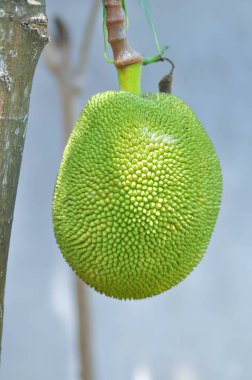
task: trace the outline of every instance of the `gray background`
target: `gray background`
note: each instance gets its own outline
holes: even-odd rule
[[[251,352],[252,348],[252,302],[251,298],[252,276],[251,160],[252,120],[251,94],[252,82],[252,2],[248,0],[176,1],[154,0],[151,3],[161,45],[168,43],[171,47],[168,54],[176,63],[174,93],[183,99],[196,112],[215,144],[223,170],[224,184],[222,208],[211,243],[203,261],[187,279],[175,288],[157,297],[135,302],[121,302],[105,297],[89,289],[92,323],[92,345],[96,380],[250,380],[252,376]],[[61,157],[63,144],[61,107],[58,90],[54,79],[47,69],[42,56],[37,69],[33,86],[28,129],[17,199],[10,251],[5,303],[5,318],[1,376],[1,380],[78,380],[78,359],[76,347],[76,320],[73,275],[59,252],[54,239],[51,221],[51,202],[54,184]],[[96,26],[85,83],[86,90],[78,105],[76,117],[89,97],[98,92],[117,88],[115,69],[103,59],[102,18],[101,11]],[[92,0],[47,0],[47,11],[50,22],[55,14],[62,15],[71,29],[73,44],[73,59],[76,59],[86,17]],[[132,45],[140,52],[151,55],[155,50],[153,38],[136,0],[127,0],[130,22],[129,37]],[[156,91],[158,81],[167,71],[165,63],[144,68],[143,91]]]

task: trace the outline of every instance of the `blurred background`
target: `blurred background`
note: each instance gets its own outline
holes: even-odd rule
[[[224,180],[223,201],[215,231],[204,259],[189,277],[175,288],[161,295],[141,301],[117,301],[88,289],[92,359],[94,380],[250,380],[252,376],[252,328],[252,301],[251,297],[252,281],[252,204],[251,200],[252,184],[252,125],[251,89],[252,85],[252,0],[203,1],[199,0],[149,0],[161,45],[169,45],[168,55],[175,63],[173,93],[183,99],[196,113],[213,141],[220,158]],[[74,276],[59,251],[54,238],[51,219],[52,194],[64,144],[62,105],[57,82],[46,65],[47,46],[37,68],[33,85],[27,134],[17,198],[9,258],[5,299],[5,314],[2,359],[1,380],[79,380],[78,330]],[[76,104],[75,120],[88,99],[95,93],[117,88],[116,70],[103,59],[102,13],[100,8],[96,22],[84,78],[78,78],[84,89]],[[93,0],[46,0],[50,32],[54,16],[60,16],[66,23],[71,34],[71,59],[77,63],[84,29]],[[136,0],[127,0],[130,25],[128,37],[135,49],[146,55],[156,54],[154,40],[142,10]],[[142,91],[157,91],[158,82],[168,71],[168,64],[160,63],[143,68]]]

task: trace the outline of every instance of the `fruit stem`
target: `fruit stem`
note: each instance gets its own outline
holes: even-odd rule
[[[104,4],[105,10],[105,18],[108,35],[108,42],[110,43],[113,53],[114,59],[114,63],[117,69],[118,73],[119,84],[120,90],[131,92],[139,94],[141,91],[141,76],[142,56],[130,47],[126,38],[125,21],[124,9],[123,7],[122,0],[105,0]]]
[[[120,68],[117,69],[118,74],[119,86],[120,91],[126,91],[131,92],[136,94],[140,94],[141,92],[141,81],[142,65],[137,63],[133,64]]]

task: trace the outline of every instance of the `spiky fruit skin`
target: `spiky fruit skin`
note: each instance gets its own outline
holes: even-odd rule
[[[53,221],[56,239],[65,258],[79,277],[96,290],[109,296],[121,299],[139,299],[159,294],[177,284],[187,276],[200,261],[207,247],[214,228],[220,205],[222,182],[219,161],[212,143],[194,113],[177,97],[160,93],[136,95],[125,92],[105,92],[92,97],[83,110],[75,126],[65,150],[56,185],[53,204]]]

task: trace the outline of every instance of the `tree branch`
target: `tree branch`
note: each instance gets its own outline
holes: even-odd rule
[[[0,159],[0,350],[2,333],[4,292],[7,266],[9,244],[17,187],[24,143],[26,126],[28,117],[29,103],[33,77],[39,56],[48,40],[47,33],[47,19],[45,15],[45,0],[35,1],[36,0],[18,1],[10,0],[1,2],[0,29],[3,37],[0,42]]]
[[[85,72],[89,54],[87,53],[89,52],[93,34],[94,31],[95,21],[96,20],[98,15],[98,11],[100,10],[100,0],[93,0],[93,2],[91,10],[88,19],[87,24],[84,31],[84,35],[81,46],[79,58],[79,61],[77,65],[76,70],[75,72],[76,76],[83,75],[84,71]]]

